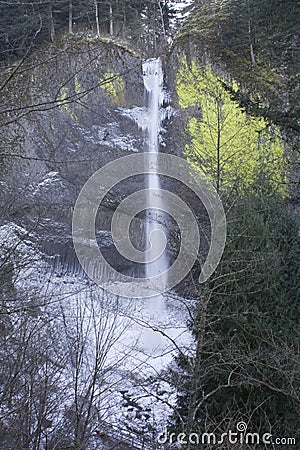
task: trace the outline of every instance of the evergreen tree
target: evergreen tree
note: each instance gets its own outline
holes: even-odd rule
[[[157,49],[166,44],[165,40],[169,37],[170,20],[174,11],[167,0],[162,0],[49,0],[34,2],[15,0],[10,0],[6,2],[0,2],[0,57],[4,61],[8,57],[19,58],[31,49],[45,41],[53,41],[60,35],[66,33],[72,34],[89,31],[95,35],[107,34],[129,38],[138,44],[145,41],[150,52],[151,47]],[[148,34],[146,39],[145,30]]]
[[[299,271],[300,243],[297,224],[289,213],[281,196],[264,181],[264,176],[260,175],[249,192],[235,199],[228,217],[228,239],[224,257],[217,271],[201,290],[199,302],[195,308],[190,326],[195,339],[196,350],[192,356],[180,355],[171,378],[177,390],[177,413],[173,418],[175,423],[187,433],[213,432],[220,436],[229,430],[236,431],[236,424],[241,421],[246,422],[249,433],[269,433],[274,436],[289,436],[297,438],[299,404],[300,400],[299,371],[299,322],[300,275]],[[269,448],[261,444],[243,447],[248,449]]]

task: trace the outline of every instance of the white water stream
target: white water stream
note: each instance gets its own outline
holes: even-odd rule
[[[144,168],[145,176],[145,185],[147,189],[147,201],[144,208],[147,209],[145,232],[145,251],[150,250],[145,257],[145,277],[149,279],[149,285],[150,291],[164,292],[167,284],[167,273],[171,265],[165,248],[168,235],[168,230],[166,210],[162,196],[157,193],[161,188],[156,159],[153,155],[158,155],[160,146],[160,136],[163,129],[163,121],[171,112],[171,108],[164,108],[162,104],[168,101],[168,93],[164,90],[162,64],[160,59],[148,59],[143,64],[143,76],[145,92],[145,106],[122,110],[123,114],[136,122],[140,129],[144,131],[145,141],[144,148],[145,164]],[[179,346],[185,346],[190,340],[186,327],[187,311],[184,306],[185,300],[170,293],[166,293],[147,298],[135,299],[136,311],[131,314],[135,324],[134,328],[129,330],[130,338],[136,338],[141,352],[138,357],[142,360],[146,359],[148,365],[156,368],[165,367],[172,357],[172,352]],[[154,285],[154,278],[161,274],[159,284]],[[147,157],[147,152],[151,152],[151,159]],[[152,172],[148,172],[151,167]],[[157,170],[153,171],[154,166]]]
[[[165,246],[167,239],[167,230],[164,210],[163,199],[156,193],[160,188],[160,181],[158,171],[145,174],[148,201],[147,208],[152,207],[147,211],[146,234],[146,247],[148,242],[152,251],[149,257],[145,262],[145,275],[149,280],[151,285],[151,278],[157,275],[162,275],[162,280],[160,284],[163,288],[167,280],[167,271],[169,267],[169,262],[165,251],[161,251]],[[164,100],[163,73],[161,59],[149,59],[143,63],[143,77],[148,109],[147,120],[145,124],[146,139],[145,146],[145,152],[159,153],[159,136],[162,126],[163,115],[162,106]],[[161,321],[167,314],[164,298],[161,294],[146,300],[146,312],[148,316],[156,322]],[[148,333],[144,333],[143,340],[148,342],[148,346],[162,344],[162,336],[158,333],[152,331]],[[146,158],[145,169],[147,173],[147,160]],[[153,255],[158,255],[154,258],[153,259]]]
[[[151,255],[148,261],[146,259],[146,277],[150,278],[158,274],[162,274],[168,270],[169,264],[165,251],[160,256],[161,250],[165,247],[167,230],[165,222],[165,217],[163,199],[157,194],[157,190],[160,190],[160,181],[158,173],[150,173],[145,175],[146,185],[148,192],[148,207],[154,204],[155,208],[150,210],[147,216],[146,231],[148,241],[152,233],[151,243],[153,252],[151,253],[159,256],[151,263]],[[148,59],[143,65],[144,86],[148,97],[148,120],[146,124],[146,152],[159,153],[159,134],[162,127],[162,105],[164,100],[163,77],[162,65],[160,59]],[[147,170],[147,161],[145,169]],[[153,232],[158,231],[158,233]]]

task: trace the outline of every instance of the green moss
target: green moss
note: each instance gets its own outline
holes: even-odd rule
[[[186,126],[190,136],[190,142],[185,149],[185,156],[195,164],[199,165],[218,188],[230,188],[237,183],[246,187],[253,182],[262,168],[269,175],[270,181],[278,189],[282,191],[283,182],[285,178],[284,167],[284,149],[279,136],[279,130],[275,127],[270,127],[263,118],[251,117],[241,110],[237,102],[232,100],[229,93],[225,90],[220,79],[214,75],[209,65],[205,69],[201,69],[193,62],[189,67],[184,59],[182,61],[176,77],[176,87],[181,108],[193,107],[192,116],[188,121]],[[233,87],[236,87],[236,83],[232,82]]]
[[[76,74],[74,78],[75,92],[76,94],[80,94],[81,90],[81,87],[78,79],[78,75]]]
[[[100,85],[104,90],[106,94],[111,100],[114,103],[120,106],[125,103],[125,89],[124,82],[121,76],[117,75],[112,72],[106,72],[100,80]]]
[[[77,116],[71,108],[70,105],[67,100],[69,96],[69,91],[67,87],[62,87],[60,91],[60,95],[58,101],[57,99],[57,103],[59,107],[61,110],[65,110],[72,118],[74,121],[78,121],[78,117]]]

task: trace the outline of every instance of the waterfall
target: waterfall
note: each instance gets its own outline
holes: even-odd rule
[[[165,252],[160,252],[165,247],[167,230],[166,225],[166,217],[164,211],[163,199],[156,193],[160,188],[160,181],[158,173],[152,172],[145,175],[146,186],[148,191],[148,203],[147,207],[155,205],[147,212],[146,227],[146,242],[151,241],[151,253],[145,262],[145,276],[150,279],[155,275],[162,274],[168,270],[169,262]],[[147,96],[148,115],[145,128],[146,134],[146,139],[145,152],[159,153],[159,138],[163,117],[162,106],[164,99],[163,76],[162,65],[160,59],[149,59],[143,63],[143,71],[144,85]],[[162,277],[162,285],[165,281]],[[146,167],[147,165],[147,157],[146,159]],[[152,257],[156,254],[156,258]]]

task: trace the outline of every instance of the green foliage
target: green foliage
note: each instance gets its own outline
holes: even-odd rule
[[[192,47],[194,55],[198,52],[199,59],[206,62],[208,57],[212,64],[222,67],[239,83],[239,87],[229,87],[236,101],[241,101],[241,105],[249,114],[255,114],[285,129],[290,127],[294,131],[299,131],[299,107],[298,100],[299,78],[299,38],[300,4],[294,0],[218,0],[205,2],[196,2],[195,8],[181,29],[173,46],[179,45],[185,49],[188,54]],[[254,95],[259,95],[260,102],[255,102]]]
[[[283,146],[279,137],[279,130],[274,127],[269,127],[266,121],[262,118],[250,116],[240,109],[239,104],[224,87],[222,80],[214,75],[210,67],[200,69],[193,61],[189,67],[183,60],[177,74],[176,85],[179,99],[179,103],[182,108],[194,107],[192,111],[193,116],[188,120],[187,127],[191,140],[190,144],[186,146],[185,153],[188,159],[200,166],[215,184],[218,189],[232,187],[238,184],[245,187],[251,184],[262,166],[268,171],[270,179],[273,185],[282,190],[281,184],[284,180],[284,170]],[[236,82],[231,85],[236,89]]]
[[[210,432],[220,433],[236,429],[236,423],[242,420],[246,422],[249,432],[270,433],[274,436],[297,436],[298,414],[300,404],[299,363],[299,322],[300,276],[299,269],[300,247],[299,230],[294,218],[290,215],[282,198],[262,176],[256,180],[246,193],[234,199],[228,214],[228,240],[224,256],[217,271],[201,290],[200,299],[194,310],[191,327],[196,343],[196,350],[192,358],[182,355],[177,359],[178,369],[173,370],[172,379],[178,391],[177,411],[182,416],[185,432]],[[179,421],[174,417],[175,423],[179,426]]]
[[[222,85],[227,92],[229,93],[232,100],[238,103],[241,108],[246,112],[256,117],[262,117],[270,123],[276,124],[282,128],[287,130],[289,129],[295,132],[300,132],[300,123],[299,114],[300,110],[297,106],[293,110],[285,111],[281,111],[277,109],[273,109],[264,105],[258,98],[255,99],[251,98],[251,94],[242,90],[236,86],[234,87],[230,85],[223,81]]]
[[[200,46],[204,44],[211,55],[226,57],[235,57],[240,62],[251,64],[250,43],[252,43],[255,56],[259,60],[255,61],[265,67],[272,66],[281,66],[283,58],[296,69],[299,65],[297,50],[299,34],[299,23],[300,11],[299,2],[292,0],[212,0],[204,2],[195,2],[195,8],[180,31],[177,37],[177,42],[186,43],[190,40]]]
[[[299,107],[298,103],[299,75],[299,2],[278,0],[226,0],[204,1],[195,1],[195,8],[179,32],[174,46],[179,45],[184,49],[189,63],[181,62],[176,81],[180,106],[188,111],[187,130],[191,141],[185,150],[187,159],[201,166],[230,204],[227,208],[228,240],[223,258],[213,277],[200,289],[200,299],[192,313],[190,326],[195,339],[195,351],[190,355],[179,354],[177,364],[170,376],[177,390],[177,414],[173,417],[177,433],[179,426],[185,432],[213,432],[220,435],[230,429],[235,431],[238,421],[246,421],[249,432],[270,433],[274,436],[292,436],[297,438],[300,400],[299,371],[299,313],[300,281],[299,262],[300,254],[299,227],[286,206],[284,185],[288,179],[281,134],[294,149],[299,125]],[[268,448],[254,445],[242,447],[247,449]],[[233,445],[225,444],[221,449],[231,449]]]
[[[280,65],[282,61],[282,57],[295,58],[295,46],[296,42],[295,39],[299,32],[298,26],[300,13],[299,2],[292,0],[227,0],[225,4],[228,19],[225,26],[222,31],[222,40],[223,46],[229,49],[238,55],[249,56],[249,41],[251,38],[255,52],[262,63],[272,62]],[[282,55],[286,50],[289,55]]]

